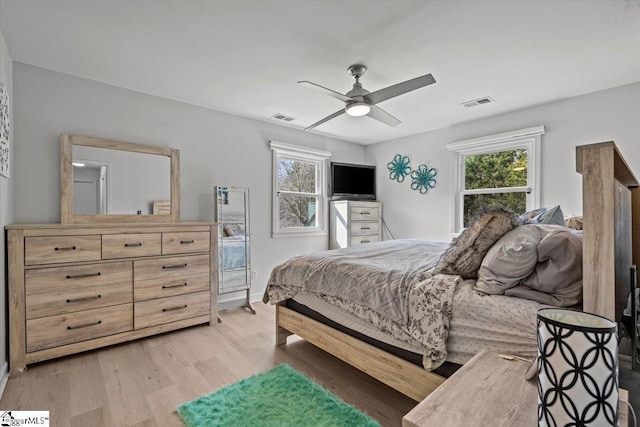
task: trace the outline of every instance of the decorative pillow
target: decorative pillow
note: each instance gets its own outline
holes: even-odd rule
[[[549,208],[541,208],[529,211],[519,217],[520,221],[525,224],[553,224],[565,226],[564,216],[560,207],[560,205]]]
[[[521,284],[505,291],[505,295],[520,297],[555,306],[565,307],[574,305],[582,301],[582,290],[583,280],[582,271],[583,249],[582,232],[569,229],[563,226],[549,225],[536,225],[542,236],[538,249],[538,262],[533,273],[524,279]]]
[[[540,208],[525,212],[525,213],[519,216],[519,220],[523,223],[526,224],[533,223],[533,219],[540,216],[540,215],[544,213],[549,209],[547,208],[541,207],[543,208]]]
[[[223,237],[225,237],[240,236],[245,234],[245,229],[244,224],[223,224]]]
[[[538,246],[541,240],[541,234],[534,225],[522,225],[507,233],[503,236],[491,247],[483,260],[479,271],[475,289],[484,293],[498,295],[504,294],[506,290],[515,286],[533,272],[538,261]]]
[[[565,218],[565,223],[566,227],[576,230],[583,230],[583,216],[574,215],[570,215],[566,217]]]
[[[513,229],[518,225],[517,216],[504,208],[491,208],[478,216],[458,237],[454,239],[449,247],[441,256],[433,273],[455,274],[467,279],[475,279],[483,259],[493,244],[505,234]]]

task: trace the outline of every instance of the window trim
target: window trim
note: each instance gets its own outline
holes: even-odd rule
[[[300,236],[305,237],[327,235],[327,216],[326,214],[328,202],[327,169],[327,161],[331,156],[330,152],[280,142],[271,140],[270,145],[272,152],[272,237],[275,238]],[[307,195],[313,197],[318,197],[317,213],[318,221],[318,225],[314,227],[280,228],[279,213],[277,179],[278,161],[281,157],[318,164],[317,173],[318,173],[316,186],[318,193],[294,193],[301,195]]]
[[[527,195],[527,210],[536,209],[540,204],[541,176],[541,136],[546,132],[543,125],[524,129],[465,140],[456,141],[445,145],[446,149],[451,152],[453,190],[455,195],[452,199],[451,220],[451,233],[459,233],[463,227],[463,199],[465,194],[516,192],[525,191]],[[528,150],[527,186],[521,187],[509,187],[502,189],[490,189],[464,190],[464,156],[511,150],[520,148]]]

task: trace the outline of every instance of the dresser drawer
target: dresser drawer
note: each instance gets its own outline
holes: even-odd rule
[[[202,273],[190,275],[186,275],[182,277],[165,279],[161,278],[148,280],[136,281],[134,288],[134,301],[139,301],[172,296],[195,292],[208,290],[210,287],[210,277],[208,269]]]
[[[116,262],[70,266],[33,269],[25,271],[25,290],[27,296],[38,293],[45,292],[58,292],[68,288],[92,287],[109,284],[122,283],[132,284],[133,275],[132,264],[131,260]]]
[[[350,229],[352,236],[357,236],[372,235],[377,236],[379,233],[379,221],[366,222],[368,221],[363,221],[361,222],[352,222]]]
[[[372,220],[377,221],[380,217],[380,211],[379,207],[372,207],[350,206],[350,219],[355,221],[364,220]]]
[[[371,243],[380,241],[378,235],[373,235],[369,236],[364,236],[352,237],[350,241],[350,246],[354,246],[362,244]]]
[[[210,244],[210,232],[172,232],[170,233],[162,233],[162,253],[165,255],[204,252],[209,252]]]
[[[36,319],[27,320],[26,325],[27,352],[31,352],[95,338],[133,330],[133,303],[114,306]]]
[[[157,325],[169,323],[181,320],[210,314],[210,293],[206,291],[178,296],[139,302],[135,302],[135,330]]]
[[[153,256],[161,254],[161,233],[136,233],[132,234],[124,234],[102,235],[102,259],[113,259],[135,257]]]
[[[26,313],[27,319],[30,319],[110,306],[131,303],[133,300],[133,291],[131,281],[122,283],[98,286],[85,286],[77,288],[68,288],[53,292],[41,293],[34,294],[26,297]]]
[[[57,267],[29,270],[25,272],[26,311],[28,319],[66,313],[95,308],[132,302],[133,296],[132,261],[123,262]]]
[[[209,273],[210,259],[210,255],[205,255],[183,256],[148,260],[134,260],[134,284],[144,280],[156,280],[163,281],[171,279],[181,279],[185,277],[200,274]]]
[[[44,237],[25,237],[25,265],[47,264],[73,262],[86,261],[96,261],[101,259],[101,239],[100,235],[92,235],[88,236],[66,236]]]

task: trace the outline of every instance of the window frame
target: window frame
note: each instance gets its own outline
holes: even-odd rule
[[[327,209],[328,201],[327,168],[328,160],[331,156],[330,152],[284,143],[271,140],[270,145],[272,152],[272,237],[276,238],[285,237],[303,237],[328,235],[327,226]],[[316,193],[282,192],[278,190],[278,165],[281,158],[316,164]],[[292,194],[317,198],[316,212],[317,220],[315,227],[281,227],[280,220],[280,207],[278,198],[281,193]]]
[[[447,150],[451,152],[453,189],[455,194],[452,200],[452,208],[451,229],[452,233],[458,233],[463,229],[464,219],[464,213],[463,204],[465,195],[476,194],[485,194],[515,192],[526,192],[526,209],[530,210],[540,207],[541,167],[541,136],[546,132],[543,125],[529,128],[471,139],[452,142],[445,146]],[[465,156],[512,150],[523,149],[527,150],[527,185],[519,187],[506,187],[495,189],[481,189],[465,190]]]

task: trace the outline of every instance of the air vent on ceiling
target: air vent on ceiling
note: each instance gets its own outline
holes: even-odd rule
[[[279,120],[289,122],[293,121],[296,119],[294,118],[281,113],[278,113],[270,117],[277,120]]]
[[[476,106],[495,102],[495,100],[489,97],[483,97],[477,99],[465,102],[461,104],[465,107],[472,107]]]

